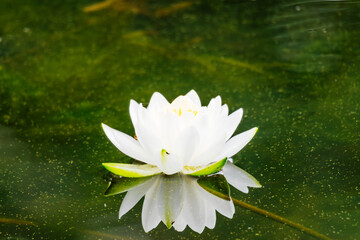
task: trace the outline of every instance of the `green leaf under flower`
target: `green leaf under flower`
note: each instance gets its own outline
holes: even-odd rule
[[[219,161],[208,165],[202,166],[195,166],[197,167],[189,166],[185,166],[183,170],[182,171],[184,174],[194,176],[203,176],[213,174],[220,171],[226,163],[227,159],[228,158],[225,158]]]
[[[106,169],[115,174],[121,176],[131,178],[139,178],[151,176],[161,173],[161,171],[158,167],[148,164],[139,165],[135,164],[112,163],[111,163],[102,163],[102,164]]]

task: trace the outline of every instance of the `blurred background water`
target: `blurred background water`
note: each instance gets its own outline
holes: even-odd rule
[[[107,171],[101,166],[101,162],[129,162],[128,158],[117,150],[106,138],[100,126],[101,121],[132,135],[133,131],[128,111],[130,98],[147,104],[154,91],[159,91],[170,100],[193,89],[197,90],[204,104],[219,94],[232,111],[242,107],[245,113],[237,133],[258,125],[259,131],[249,145],[234,157],[235,163],[256,177],[264,187],[244,194],[231,188],[233,197],[267,210],[304,225],[333,239],[360,239],[360,212],[359,207],[360,159],[359,103],[360,97],[360,2],[355,0],[249,1],[245,0],[213,1],[179,1],[77,0],[0,0],[0,11],[0,239],[187,239],[191,238],[206,239],[315,239],[307,234],[237,206],[233,220],[218,214],[216,227],[199,235],[188,229],[180,233],[161,224],[147,235],[141,227],[141,203],[119,221],[118,211],[123,195],[103,197],[107,184],[103,178]]]

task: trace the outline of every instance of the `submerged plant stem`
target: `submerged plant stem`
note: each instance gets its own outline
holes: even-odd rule
[[[0,223],[16,224],[21,225],[31,225],[35,226],[36,225],[32,222],[24,220],[17,219],[7,218],[0,218]]]
[[[234,198],[231,198],[235,204],[242,207],[252,211],[256,213],[272,219],[279,222],[290,226],[301,231],[313,236],[314,237],[319,238],[317,239],[331,240],[330,238],[309,228],[297,223],[277,215],[265,210],[249,204]],[[231,199],[227,196],[220,193],[217,194],[223,195],[224,198],[229,199]]]
[[[83,230],[80,232],[84,232],[83,233],[99,237],[112,239],[117,240],[124,239],[124,237],[121,237],[113,234],[105,233],[100,232],[91,230]],[[134,238],[125,238],[131,240]]]
[[[319,239],[330,240],[330,238],[311,229],[302,225],[282,217],[262,209],[249,204],[239,200],[232,198],[232,201],[237,205],[250,210],[254,212],[277,221],[285,224],[311,235]]]
[[[234,198],[229,197],[229,196],[214,190],[205,186],[201,186],[205,189],[211,193],[221,198],[229,200],[231,198],[233,202],[237,205],[252,211],[256,213],[272,219],[281,223],[288,225],[292,227],[315,237],[319,239],[327,240],[331,240],[330,238],[309,228],[297,223],[277,215],[265,210],[252,205],[239,200]]]

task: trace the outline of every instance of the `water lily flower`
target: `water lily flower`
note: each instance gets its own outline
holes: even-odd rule
[[[232,218],[235,211],[234,205],[231,199],[228,184],[223,176],[219,174],[208,177],[197,178],[180,174],[172,175],[159,175],[147,178],[121,178],[117,181],[112,181],[105,193],[106,196],[110,196],[124,192],[127,192],[122,202],[119,212],[119,219],[131,209],[144,197],[141,217],[144,230],[147,232],[158,226],[161,221],[169,228],[174,227],[175,230],[182,231],[188,226],[194,231],[201,233],[206,227],[212,229],[215,227],[216,219],[216,211],[228,218]],[[220,192],[226,199],[220,197],[215,194]]]
[[[135,130],[135,137],[130,136],[103,124],[102,125],[106,135],[117,148],[126,155],[145,164],[103,163],[103,166],[113,173],[126,177],[143,177],[156,175],[162,173],[168,175],[179,173],[195,176],[201,176],[216,173],[222,169],[229,182],[241,190],[247,193],[247,186],[257,187],[261,186],[253,177],[231,163],[229,159],[241,150],[253,137],[257,131],[256,127],[232,137],[244,113],[241,108],[230,114],[226,104],[222,105],[220,96],[213,98],[207,106],[202,106],[198,95],[193,89],[184,96],[180,96],[170,103],[166,99],[162,94],[155,92],[151,98],[147,108],[133,100],[130,101],[130,117]],[[240,176],[233,175],[240,172]]]

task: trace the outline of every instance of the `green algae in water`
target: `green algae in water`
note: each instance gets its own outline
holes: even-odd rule
[[[116,236],[124,238],[149,238],[252,239],[257,238],[274,239],[301,239],[310,237],[304,233],[239,208],[231,221],[219,215],[215,230],[205,230],[202,236],[187,230],[180,234],[161,226],[146,235],[142,230],[139,207],[135,207],[133,215],[117,219],[118,207],[123,195],[106,198],[102,194],[107,185],[101,178],[106,172],[100,162],[108,161],[129,163],[129,159],[119,153],[105,138],[99,124],[105,122],[132,135],[133,130],[129,121],[128,108],[129,98],[146,103],[154,91],[163,92],[170,100],[194,88],[206,104],[212,96],[221,95],[232,111],[241,107],[245,109],[244,119],[237,131],[241,132],[255,125],[261,129],[254,140],[235,159],[237,165],[256,176],[264,187],[246,195],[232,191],[233,197],[307,226],[331,238],[338,239],[356,239],[359,234],[358,225],[359,141],[359,83],[359,35],[356,27],[360,21],[358,1],[310,1],[212,2],[198,1],[183,9],[160,18],[129,11],[120,12],[110,9],[85,13],[83,9],[97,1],[13,1],[0,1],[0,55],[0,156],[1,169],[0,202],[3,209],[3,218],[14,219],[18,223],[1,222],[0,231],[3,237],[20,238],[76,239],[95,237]],[[150,13],[169,7],[169,2],[146,2]],[[21,220],[35,225],[20,225]]]

